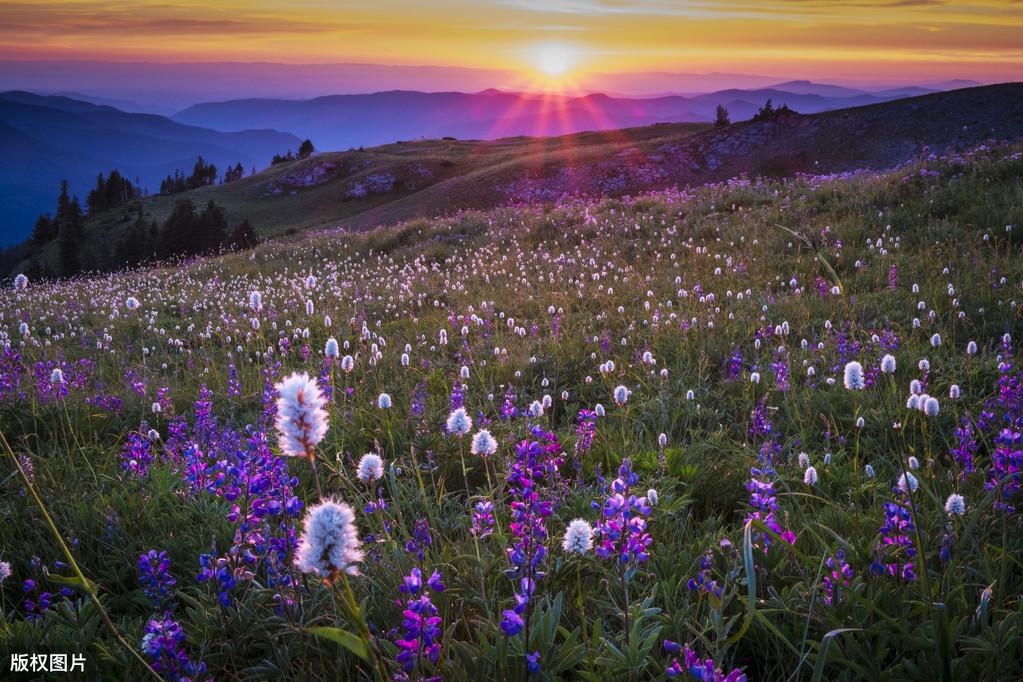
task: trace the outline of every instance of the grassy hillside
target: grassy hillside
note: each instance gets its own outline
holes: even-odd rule
[[[232,223],[248,218],[264,235],[277,235],[290,231],[367,228],[413,218],[444,215],[466,208],[485,208],[510,203],[554,201],[567,194],[620,196],[645,191],[724,180],[740,175],[779,177],[800,173],[831,173],[863,168],[888,169],[929,153],[973,146],[985,141],[1023,137],[1023,84],[973,88],[812,115],[787,116],[776,121],[738,123],[721,129],[698,124],[668,124],[550,138],[513,138],[489,142],[450,140],[412,141],[356,151],[321,153],[310,159],[280,165],[231,185],[210,187],[180,195],[148,197],[144,202],[147,215],[161,222],[178,199],[189,198],[201,204],[211,199],[225,206]],[[133,206],[122,211],[101,215],[91,221],[91,232],[105,239],[134,218]]]
[[[1023,535],[1019,534],[1023,461],[1023,304],[1023,147],[1017,144],[950,154],[888,173],[734,182],[620,198],[580,198],[478,211],[359,232],[305,233],[225,257],[0,292],[0,562],[0,651],[84,651],[90,678],[145,679],[147,664],[165,679],[386,679],[687,680],[1023,680]],[[278,384],[296,371],[312,376],[299,395]]]

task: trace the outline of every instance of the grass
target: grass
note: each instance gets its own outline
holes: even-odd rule
[[[267,243],[253,252],[63,283],[36,283],[0,297],[6,351],[0,359],[0,428],[33,482],[27,486],[8,457],[0,467],[0,555],[13,573],[0,587],[0,651],[85,651],[91,676],[142,678],[139,653],[165,677],[360,679],[398,674],[405,578],[415,568],[442,573],[445,589],[430,592],[440,620],[436,663],[417,651],[409,677],[527,679],[527,654],[539,653],[537,679],[651,679],[685,657],[664,641],[683,643],[726,673],[737,668],[751,680],[967,679],[1012,680],[1022,677],[1019,518],[995,502],[1018,505],[1019,443],[1001,432],[1023,422],[1018,353],[1023,158],[1011,147],[986,148],[885,174],[731,183],[642,196],[470,211],[367,231],[301,236]],[[351,503],[366,554],[358,576],[328,585],[290,562],[306,510],[318,502],[309,461],[279,456],[272,384],[293,371],[309,371],[329,393],[329,430],[314,452],[324,494]],[[658,499],[646,515],[650,557],[625,563],[562,551],[563,528],[576,517],[596,525],[624,457],[637,477],[629,492]],[[530,476],[551,514],[539,516],[548,553],[525,609],[530,626],[509,637],[501,626],[522,584],[507,575],[523,463],[516,444],[541,438],[530,425],[559,439]],[[457,382],[477,428],[488,427],[500,445],[488,462],[469,454],[469,442],[443,432]],[[153,619],[181,626],[183,657],[206,668],[201,674],[140,645]],[[145,592],[136,562],[150,550],[165,551],[175,583],[154,598]],[[912,378],[941,403],[936,417],[905,407]],[[482,498],[494,503],[495,530],[485,538],[472,535],[472,511]],[[386,475],[371,485],[355,477],[358,460],[369,451],[383,456]],[[886,504],[896,504],[914,524],[883,542]],[[752,515],[750,480],[771,487],[778,508]],[[852,359],[861,362],[871,382],[863,391],[843,389],[843,369]],[[355,359],[350,374],[322,356],[329,336]],[[428,523],[431,541],[421,554],[407,548],[419,519]],[[580,411],[599,406],[591,445],[578,429]],[[964,423],[972,428],[972,471],[960,454]],[[962,517],[943,510],[953,492],[966,498]],[[876,371],[886,352],[897,358],[894,376]],[[894,487],[908,470],[919,483],[909,494]],[[222,575],[199,581],[202,554]],[[69,562],[45,521],[48,513],[74,560]],[[842,551],[853,575],[834,577]],[[525,416],[547,394],[551,404],[539,415]],[[613,402],[618,385],[632,391],[624,405]],[[912,579],[886,571],[912,562]],[[261,292],[262,310],[248,306],[253,290]],[[394,401],[387,411],[376,407],[383,391]],[[818,481],[806,484],[806,463],[817,469]],[[49,609],[28,607],[49,591]]]

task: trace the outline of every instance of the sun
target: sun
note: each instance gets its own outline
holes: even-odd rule
[[[536,63],[539,70],[548,77],[560,77],[565,75],[575,63],[577,55],[567,46],[558,44],[551,44],[539,47],[536,53]]]

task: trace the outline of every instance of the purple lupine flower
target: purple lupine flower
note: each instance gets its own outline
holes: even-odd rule
[[[154,670],[165,679],[178,680],[189,680],[201,676],[205,671],[205,664],[191,661],[185,648],[186,636],[180,625],[166,612],[162,617],[152,619],[146,624],[140,649],[149,659]]]
[[[639,477],[632,471],[630,459],[625,458],[619,468],[619,476],[610,484],[611,493],[601,506],[601,519],[597,529],[599,537],[595,552],[600,558],[616,560],[623,571],[645,562],[649,556],[647,551],[653,540],[646,531],[647,526],[646,517],[651,513],[651,507],[645,496],[638,497],[628,491],[639,482]]]
[[[120,452],[121,468],[130,476],[136,478],[145,478],[148,474],[148,470],[154,459],[151,442],[148,436],[148,425],[143,421],[138,430],[129,433],[125,443]]]
[[[670,640],[664,640],[663,645],[667,653],[675,655],[682,653],[682,661],[676,657],[672,659],[671,663],[665,670],[665,674],[669,677],[678,677],[686,673],[694,679],[704,682],[746,682],[747,678],[745,674],[737,668],[726,674],[718,668],[712,658],[700,659],[688,644],[682,646]]]
[[[482,498],[474,504],[471,518],[472,518],[471,534],[478,539],[482,539],[491,535],[494,531],[495,521],[493,513],[494,506],[490,499]]]
[[[690,591],[704,594],[708,593],[721,598],[723,590],[712,577],[712,573],[714,556],[712,551],[709,547],[699,561],[699,569],[695,576],[690,578],[687,582],[687,586]]]
[[[885,520],[880,529],[881,539],[875,550],[875,558],[869,569],[872,575],[879,576],[887,574],[908,582],[916,580],[913,560],[916,554],[916,550],[912,537],[915,529],[908,503],[901,500],[901,493],[896,492],[900,497],[894,502],[888,502],[884,504]]]
[[[431,598],[432,594],[443,592],[445,588],[440,571],[433,570],[428,578],[424,578],[423,564],[426,550],[433,542],[426,519],[419,519],[415,522],[413,536],[406,545],[406,550],[415,555],[418,563],[403,579],[399,589],[404,596],[399,603],[403,606],[403,618],[401,624],[401,636],[394,641],[399,650],[396,659],[402,669],[402,673],[395,676],[395,680],[424,680],[422,668],[424,659],[437,666],[441,652],[441,619]]]
[[[963,477],[975,471],[974,456],[977,452],[979,448],[979,444],[977,440],[974,436],[974,428],[968,417],[964,416],[961,420],[960,425],[955,431],[955,435],[958,441],[951,451],[955,460],[961,468]]]
[[[512,498],[510,530],[515,543],[506,550],[511,566],[505,573],[516,582],[514,608],[503,611],[500,626],[507,636],[514,636],[525,628],[528,642],[529,623],[536,583],[544,577],[543,566],[548,555],[546,544],[549,537],[546,522],[553,512],[554,504],[541,493],[549,493],[560,477],[558,469],[562,462],[560,448],[556,436],[534,425],[530,430],[530,437],[515,445],[516,456],[507,478]]]
[[[31,621],[41,620],[45,613],[49,612],[52,602],[52,593],[40,590],[35,579],[29,578],[24,581],[22,585],[22,590],[25,595],[23,606],[26,620]]]
[[[1016,497],[1023,486],[1023,433],[1019,430],[1004,427],[994,439],[994,449],[991,454],[991,464],[988,470],[985,485],[986,490],[998,489],[999,493],[994,502],[994,507],[1011,515],[1016,511]]]
[[[843,600],[842,591],[849,586],[849,581],[854,575],[854,571],[845,559],[844,550],[838,549],[834,556],[828,557],[825,561],[826,572],[822,579],[820,587],[823,597],[824,603],[828,605],[838,604]]]
[[[157,609],[170,600],[177,581],[169,572],[171,562],[165,551],[158,551],[153,549],[146,553],[139,555],[137,562],[139,578],[143,591]]]

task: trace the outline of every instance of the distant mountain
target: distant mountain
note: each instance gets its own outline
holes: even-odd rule
[[[189,171],[199,154],[222,169],[240,162],[247,170],[266,167],[274,154],[297,148],[300,140],[292,135],[271,130],[249,130],[227,133],[182,124],[161,116],[127,113],[110,106],[101,106],[63,96],[42,96],[20,91],[0,93],[0,150],[5,162],[0,168],[0,245],[15,242],[28,235],[39,212],[52,211],[61,178],[68,179],[72,190],[82,201],[95,184],[97,174],[116,169],[133,181],[152,190],[157,189],[162,178],[178,169]]]
[[[697,96],[670,95],[650,98],[625,98],[596,94],[576,96],[506,92],[491,89],[476,93],[397,91],[355,95],[335,95],[306,100],[252,99],[205,103],[192,106],[173,116],[175,121],[227,131],[249,128],[272,128],[311,138],[319,149],[336,150],[389,143],[393,141],[451,136],[463,139],[490,139],[519,135],[546,136],[641,126],[658,122],[697,122],[713,120],[718,104],[728,107],[733,120],[749,119],[769,98],[777,105],[786,104],[803,114],[876,103],[905,96],[899,91],[878,95],[852,89],[794,81],[792,90],[777,88],[724,90]]]

